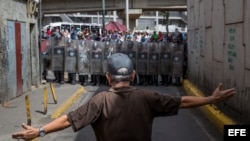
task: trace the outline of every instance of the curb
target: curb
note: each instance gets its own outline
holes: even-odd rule
[[[83,88],[85,87],[82,87],[76,91],[68,100],[61,105],[52,113],[51,118],[53,119],[57,118],[63,114],[78,98],[87,91]]]
[[[218,109],[215,105],[211,104],[212,105],[208,105],[202,106],[200,107],[202,111],[208,118],[221,132],[222,134],[224,131],[224,125],[234,125],[237,123],[228,117]],[[183,82],[183,86],[185,90],[188,95],[199,96],[204,96],[204,94],[194,85],[188,80],[184,80]]]

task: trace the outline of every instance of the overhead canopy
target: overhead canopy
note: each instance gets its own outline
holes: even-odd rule
[[[118,22],[112,21],[111,21],[105,25],[105,29],[109,31],[109,30],[116,31],[126,31],[126,26]]]

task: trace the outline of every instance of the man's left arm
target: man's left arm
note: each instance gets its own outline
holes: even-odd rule
[[[209,104],[213,104],[218,102],[227,100],[233,96],[236,93],[235,88],[225,89],[227,90],[221,90],[222,84],[220,83],[214,91],[212,95],[210,96],[205,97],[189,96],[183,96],[181,99],[180,109],[181,108],[188,108],[201,106]]]

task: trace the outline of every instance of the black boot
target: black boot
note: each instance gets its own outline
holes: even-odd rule
[[[88,75],[84,75],[83,78],[83,82],[84,86],[88,85]]]
[[[74,85],[76,84],[76,73],[72,73],[71,76],[71,84]]]
[[[67,79],[66,83],[71,83],[72,81],[72,73],[68,73],[68,81]]]
[[[84,75],[79,75],[79,83],[82,85],[84,85]]]
[[[81,85],[85,86],[85,76],[84,75],[82,76]]]
[[[60,84],[64,84],[64,71],[59,71],[59,75],[60,79],[59,80]]]
[[[99,86],[100,86],[100,81],[101,77],[100,79],[101,75],[96,75],[96,85]]]
[[[158,75],[153,75],[153,84],[156,86],[158,86]]]
[[[47,70],[44,70],[42,74],[43,75],[43,79],[47,81],[47,73],[48,75]]]
[[[55,79],[53,80],[55,83],[59,83],[59,75],[58,71],[54,71],[54,75]]]

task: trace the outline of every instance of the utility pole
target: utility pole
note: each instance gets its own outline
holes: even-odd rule
[[[125,11],[126,15],[126,25],[128,31],[129,29],[129,2],[130,1],[126,0],[126,13]]]
[[[38,14],[39,20],[39,24],[38,28],[39,26],[39,31],[38,31],[40,36],[39,37],[39,62],[40,70],[39,68],[40,72],[39,70],[40,76],[39,74],[40,78],[40,82],[43,78],[42,72],[43,74],[42,68],[43,70],[45,66],[43,65],[45,64],[42,64],[41,47],[42,49],[42,35],[43,37],[42,33],[41,29],[42,31],[42,16],[43,18],[42,9],[42,0],[39,0],[39,6],[38,10],[39,9],[38,13],[40,14]],[[40,67],[43,66],[43,68]]]
[[[105,0],[102,0],[102,34],[104,34],[105,28]]]
[[[166,27],[166,32],[169,33],[169,27],[168,29],[169,23],[169,11],[160,11],[163,13]]]

